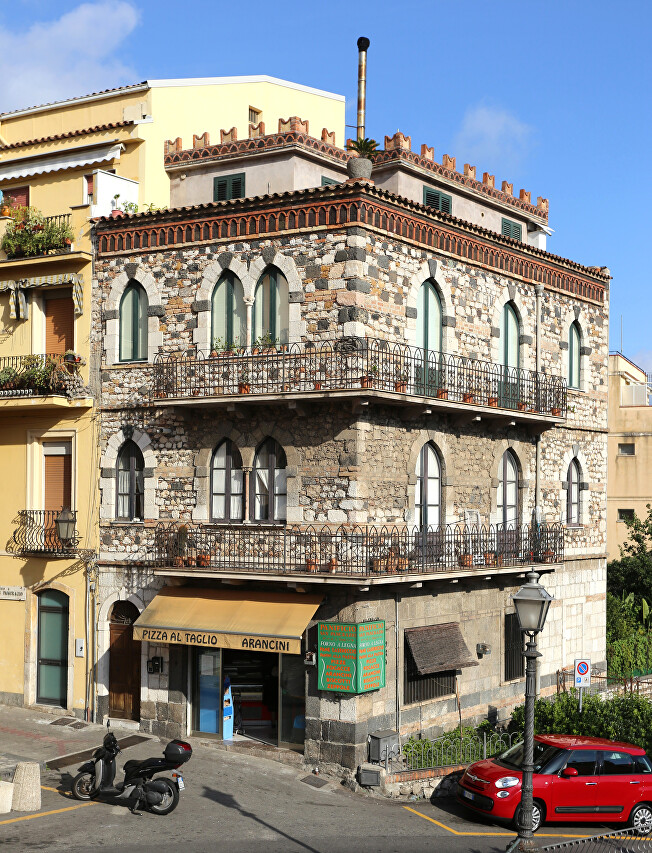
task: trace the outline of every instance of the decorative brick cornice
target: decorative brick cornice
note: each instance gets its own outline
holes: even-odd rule
[[[164,163],[166,168],[186,164],[210,161],[228,156],[259,153],[284,147],[290,145],[298,145],[306,149],[335,159],[345,164],[350,156],[346,151],[328,143],[312,137],[305,133],[288,131],[285,132],[202,147],[195,147],[165,154]]]
[[[431,159],[420,155],[406,148],[394,148],[379,152],[374,155],[374,165],[379,166],[386,163],[404,161],[424,170],[431,172],[447,180],[470,189],[475,192],[517,209],[529,215],[545,221],[548,221],[548,204],[546,199],[541,199],[540,205],[534,205],[505,191],[498,190],[488,182],[479,181],[473,177],[475,170],[467,169],[468,174],[463,174],[438,163]],[[455,158],[449,158],[449,162],[455,164]],[[503,182],[507,189],[513,186]]]
[[[163,250],[175,246],[239,239],[256,239],[283,233],[358,226],[394,235],[399,239],[481,266],[587,300],[603,303],[610,276],[599,268],[590,268],[541,250],[380,189],[365,181],[349,181],[342,184],[258,197],[205,204],[150,214],[144,213],[114,219],[102,218],[96,221],[99,255],[121,255],[132,252]]]

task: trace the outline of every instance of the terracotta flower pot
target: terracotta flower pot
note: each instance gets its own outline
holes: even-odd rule
[[[488,401],[488,405],[491,407],[497,407],[498,405],[498,398],[494,396],[493,397],[489,397]]]
[[[336,573],[338,566],[338,561],[337,557],[334,557],[329,560],[328,568],[331,573]]]
[[[462,396],[463,402],[466,403],[473,403],[474,401],[474,394],[469,392],[464,392]]]
[[[362,389],[363,388],[372,388],[374,383],[372,375],[363,375],[360,379]]]
[[[524,402],[519,401],[517,404],[518,411],[524,412],[526,409],[526,403]]]
[[[314,384],[314,389],[317,390],[321,390],[321,382],[319,381],[315,381]]]
[[[238,392],[243,394],[247,394],[250,393],[250,385],[249,383],[239,382],[238,385]]]
[[[438,388],[436,394],[436,398],[439,399],[447,400],[448,398],[448,390],[443,388]]]
[[[407,390],[407,381],[396,381],[395,384],[395,390],[400,393],[405,393]]]
[[[316,558],[307,558],[306,563],[306,567],[308,572],[318,572],[318,564]]]
[[[551,412],[552,416],[555,417],[560,417],[561,415],[561,408],[559,407],[552,407]]]
[[[461,567],[465,567],[469,568],[473,566],[473,554],[461,554],[458,558],[458,562]]]

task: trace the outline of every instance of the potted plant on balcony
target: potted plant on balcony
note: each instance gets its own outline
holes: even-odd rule
[[[374,139],[366,138],[359,138],[348,143],[347,149],[355,154],[347,161],[347,172],[351,180],[359,179],[370,180],[373,167],[372,156],[377,152],[378,144]]]
[[[484,552],[483,557],[484,555],[485,566],[490,567],[501,567],[503,564],[503,555],[493,550]]]
[[[555,555],[554,551],[550,549],[547,549],[542,552],[542,563],[553,563],[555,560]]]
[[[561,407],[553,406],[551,409],[551,413],[553,417],[561,417]]]
[[[63,359],[64,363],[69,364],[77,363],[81,359],[77,355],[74,350],[68,350],[63,354]]]
[[[251,388],[250,381],[250,377],[249,372],[247,368],[242,368],[239,373],[238,378],[238,392],[242,394],[246,394],[250,393]]]
[[[396,366],[394,373],[395,391],[401,393],[406,393],[409,375],[409,369],[406,365]]]
[[[174,566],[179,567],[184,566],[187,549],[189,533],[187,524],[181,524],[178,528],[176,537],[175,552],[173,559]]]
[[[13,207],[15,200],[12,196],[8,195],[4,195],[0,204],[0,216],[9,217],[13,214]]]
[[[206,568],[210,567],[210,554],[206,552],[198,552],[197,556],[196,561],[198,567]]]

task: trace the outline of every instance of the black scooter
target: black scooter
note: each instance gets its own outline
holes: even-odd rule
[[[134,814],[141,814],[137,810],[142,802],[155,815],[168,815],[178,806],[180,792],[185,787],[183,777],[177,773],[172,773],[172,778],[152,778],[155,774],[176,769],[190,760],[193,750],[188,743],[176,739],[166,745],[162,758],[150,758],[143,761],[131,760],[126,762],[123,769],[124,780],[114,786],[116,770],[116,757],[121,750],[114,735],[110,730],[110,721],[107,721],[107,733],[104,737],[102,746],[93,752],[92,760],[82,765],[73,782],[72,793],[76,799],[89,801],[102,795],[123,799],[133,799],[134,803],[130,811]]]

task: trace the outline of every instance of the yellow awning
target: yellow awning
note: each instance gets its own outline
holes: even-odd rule
[[[167,643],[300,654],[302,635],[322,600],[322,596],[287,593],[229,591],[188,587],[165,587],[160,591],[134,624],[134,639],[158,643]]]

